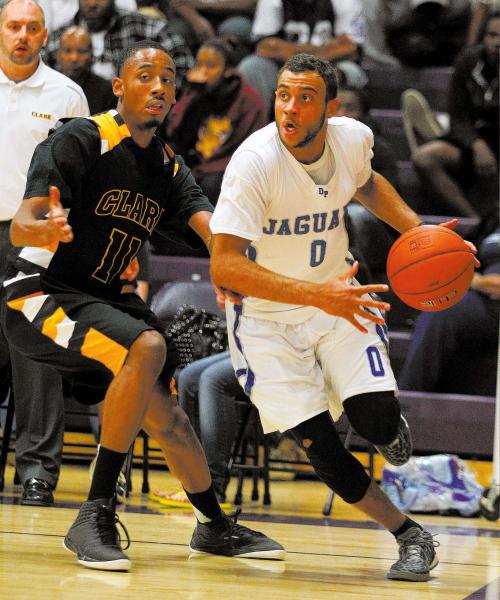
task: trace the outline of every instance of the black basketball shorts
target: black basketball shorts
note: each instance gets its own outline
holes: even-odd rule
[[[20,352],[33,360],[55,368],[72,383],[75,399],[87,404],[93,404],[102,400],[111,381],[126,361],[130,347],[141,333],[150,329],[165,334],[155,315],[136,294],[123,294],[115,301],[104,300],[54,283],[41,282],[40,275],[33,275],[22,279],[10,282],[4,287],[2,305],[2,326],[9,343]],[[174,346],[167,343],[167,359],[159,380],[166,389],[173,389],[172,377],[179,360]]]

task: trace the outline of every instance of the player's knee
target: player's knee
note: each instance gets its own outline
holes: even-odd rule
[[[364,497],[370,483],[370,479],[359,461],[345,449],[338,435],[329,413],[325,412],[302,423],[290,430],[290,432],[296,440],[304,449],[318,477],[347,503],[357,503]]]
[[[166,343],[164,338],[159,332],[152,330],[148,330],[141,333],[137,338],[132,345],[131,350],[134,354],[134,357],[140,361],[145,367],[154,370],[161,370],[166,361]]]
[[[380,445],[385,445],[391,443],[397,436],[400,419],[401,410],[399,402],[392,391],[385,391],[383,392],[374,392],[353,396],[344,401],[344,410],[348,418],[351,425],[358,434],[373,444]]]

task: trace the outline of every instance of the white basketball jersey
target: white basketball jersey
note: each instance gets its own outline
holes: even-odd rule
[[[221,192],[210,226],[213,233],[231,234],[252,241],[247,256],[267,269],[292,278],[316,282],[323,282],[348,270],[348,238],[344,223],[344,210],[358,188],[366,182],[371,173],[371,164],[373,137],[371,130],[359,122],[346,117],[334,117],[329,120],[327,140],[335,161],[335,172],[326,185],[316,185],[304,168],[281,143],[275,122],[251,135],[235,152],[225,172]],[[299,323],[311,317],[319,308],[286,304],[249,297],[244,299],[243,308],[245,315],[287,323]]]

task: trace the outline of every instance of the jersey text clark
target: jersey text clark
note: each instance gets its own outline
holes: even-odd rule
[[[148,197],[146,200],[142,194],[137,193],[134,198],[130,198],[130,190],[126,190],[112,189],[103,194],[96,207],[95,212],[97,216],[107,216],[111,215],[129,220],[139,225],[151,233],[161,217],[163,210],[158,203]]]

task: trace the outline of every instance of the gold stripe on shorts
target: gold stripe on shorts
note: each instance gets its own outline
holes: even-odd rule
[[[26,301],[31,298],[42,296],[44,292],[39,291],[7,302],[7,306],[12,309],[18,311],[22,312]]]
[[[122,367],[128,354],[128,349],[97,330],[91,327],[85,336],[85,338],[80,350],[82,355],[99,362],[105,366],[116,376]]]
[[[59,307],[48,317],[44,320],[42,325],[41,332],[43,334],[55,341],[58,333],[58,326],[67,316],[63,309]]]

